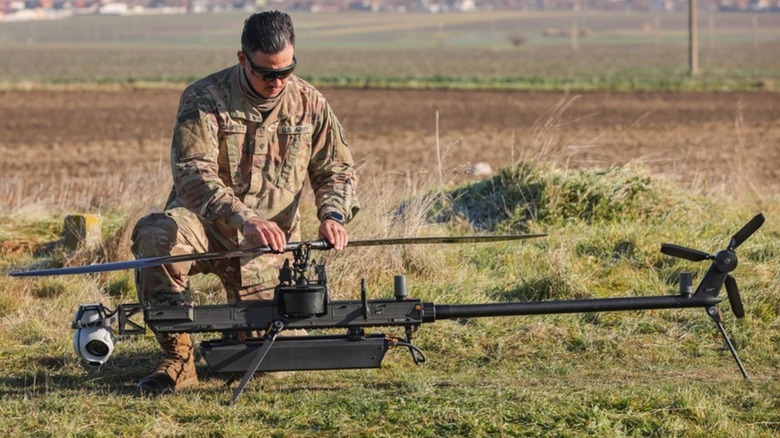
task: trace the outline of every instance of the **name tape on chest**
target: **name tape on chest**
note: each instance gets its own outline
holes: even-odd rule
[[[222,128],[223,132],[232,133],[246,133],[247,129],[247,125],[237,124],[227,124]]]

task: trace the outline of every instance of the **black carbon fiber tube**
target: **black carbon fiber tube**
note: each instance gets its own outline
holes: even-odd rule
[[[684,297],[680,295],[674,296],[612,298],[598,299],[572,300],[557,300],[533,302],[480,304],[462,305],[434,305],[434,319],[448,319],[477,317],[574,313],[661,309],[707,307],[712,306],[720,302],[722,298],[712,297]]]

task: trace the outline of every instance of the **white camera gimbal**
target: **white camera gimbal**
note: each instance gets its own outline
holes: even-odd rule
[[[112,331],[111,324],[116,320],[115,315],[109,315],[103,305],[98,303],[80,304],[74,318],[72,327],[75,331],[73,339],[73,347],[76,354],[85,360],[87,364],[93,367],[100,367],[108,360],[114,349],[115,340]]]

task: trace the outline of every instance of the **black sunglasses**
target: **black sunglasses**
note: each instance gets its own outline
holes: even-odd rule
[[[297,64],[297,60],[295,56],[293,57],[293,61],[290,66],[279,69],[269,69],[257,67],[252,61],[248,53],[242,49],[249,64],[251,73],[267,82],[271,82],[277,79],[283,80],[288,78],[293,72]]]

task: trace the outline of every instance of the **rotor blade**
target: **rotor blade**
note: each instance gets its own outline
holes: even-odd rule
[[[421,237],[399,238],[365,240],[349,241],[347,246],[351,247],[368,246],[393,245],[416,244],[437,244],[460,243],[476,243],[496,241],[501,241],[520,240],[547,236],[549,234],[526,234],[522,235],[472,236],[454,237]]]
[[[738,289],[736,281],[734,277],[728,274],[725,280],[725,285],[728,297],[732,311],[737,318],[743,318],[745,314],[744,309]]]
[[[744,226],[736,233],[732,237],[728,249],[733,250],[739,246],[746,240],[756,231],[762,226],[765,220],[763,214],[759,213]]]
[[[200,253],[166,256],[90,265],[36,270],[32,271],[16,271],[8,273],[10,276],[21,277],[82,274],[114,271],[121,270],[149,268],[174,263],[192,261],[197,261],[226,258],[231,258],[255,255],[259,255],[272,252],[270,248],[266,246],[249,249],[223,252]]]
[[[10,272],[9,275],[16,277],[83,274],[132,269],[140,269],[154,267],[174,263],[261,255],[275,252],[267,246],[221,252],[200,253],[166,256],[83,266],[46,269],[30,271],[18,271]],[[515,240],[546,236],[548,234],[529,234],[525,235],[483,236],[449,237],[409,238],[381,239],[348,242],[348,246],[363,246],[403,244],[460,243]],[[287,243],[282,252],[290,252],[307,245],[310,249],[324,250],[333,248],[325,239],[312,241]]]
[[[704,252],[697,250],[672,244],[662,244],[661,251],[664,254],[692,261],[700,261],[710,259],[714,259],[714,257]]]

